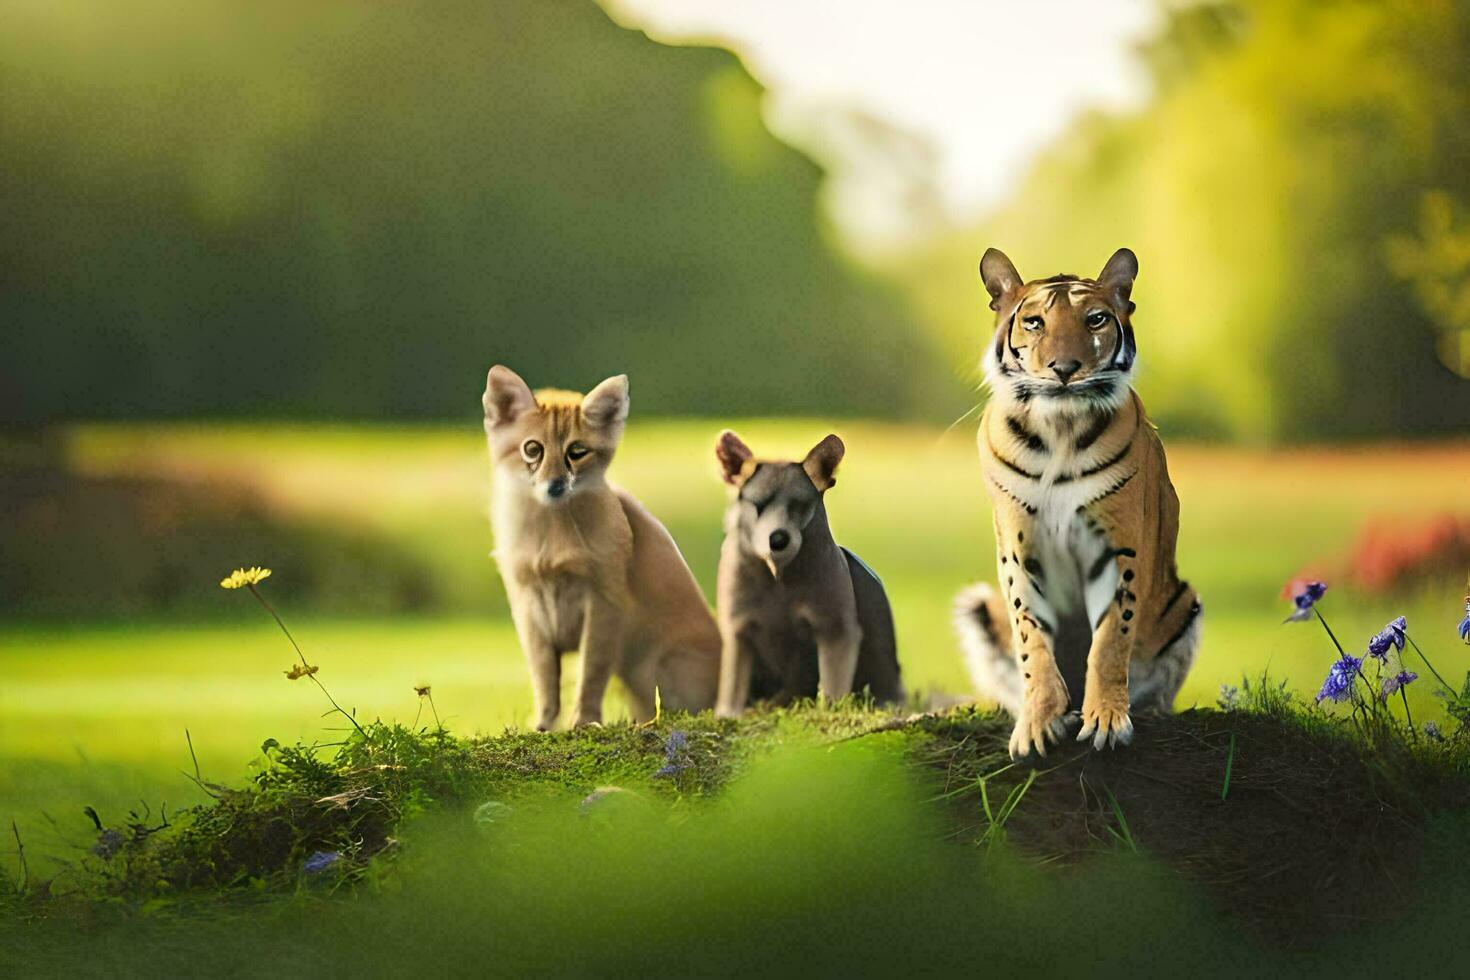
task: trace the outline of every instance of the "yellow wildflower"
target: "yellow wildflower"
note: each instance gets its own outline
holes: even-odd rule
[[[290,670],[284,673],[288,680],[295,680],[299,678],[316,674],[319,670],[319,666],[315,665],[293,664]]]
[[[272,573],[270,569],[258,567],[236,569],[231,575],[220,582],[220,586],[225,589],[237,589],[241,587],[254,585],[269,577]]]

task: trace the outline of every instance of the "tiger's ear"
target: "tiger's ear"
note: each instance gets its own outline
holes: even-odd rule
[[[819,492],[824,492],[835,485],[835,471],[845,454],[845,446],[839,437],[834,434],[829,434],[809,452],[801,465]]]
[[[1134,306],[1129,300],[1133,283],[1138,273],[1138,264],[1135,254],[1129,249],[1125,247],[1117,250],[1105,265],[1098,278],[1098,283],[1116,296],[1120,304],[1126,304],[1130,313]]]
[[[987,249],[981,260],[979,268],[982,280],[991,298],[990,309],[998,310],[1003,296],[1023,285],[1023,281],[1015,267],[1006,255],[994,247]]]

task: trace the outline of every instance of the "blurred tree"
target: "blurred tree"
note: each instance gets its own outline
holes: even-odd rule
[[[1412,285],[1420,306],[1434,321],[1440,332],[1436,347],[1442,363],[1462,377],[1470,380],[1470,220],[1462,216],[1466,210],[1444,191],[1426,191],[1422,200],[1418,227],[1414,233],[1395,236],[1388,243],[1388,255],[1394,272]]]
[[[816,215],[817,168],[767,134],[759,118],[760,92],[729,52],[664,47],[616,26],[588,0],[461,0],[388,4],[149,0],[102,6],[74,1],[8,5],[0,46],[0,272],[4,354],[0,359],[0,411],[6,419],[244,414],[283,417],[462,417],[475,411],[486,367],[503,360],[535,383],[577,387],[628,371],[638,412],[910,415],[930,403],[933,354],[894,291],[861,277],[835,256]]]
[[[1161,423],[1175,431],[1263,440],[1421,435],[1470,431],[1470,383],[1449,368],[1447,332],[1454,316],[1430,282],[1445,270],[1415,267],[1405,240],[1421,240],[1425,190],[1470,202],[1470,5],[1452,0],[1242,0],[1233,4],[1166,4],[1161,32],[1140,53],[1154,77],[1156,98],[1137,114],[1082,119],[1041,158],[1015,196],[995,215],[907,264],[928,319],[940,324],[947,348],[980,351],[979,336],[991,326],[973,266],[986,245],[1004,247],[1027,277],[1069,271],[1092,276],[1115,247],[1127,244],[1140,254],[1142,273],[1135,293],[1144,396]],[[1429,248],[1442,259],[1448,238]]]

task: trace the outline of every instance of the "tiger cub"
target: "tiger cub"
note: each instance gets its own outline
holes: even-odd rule
[[[977,438],[981,463],[993,504],[1000,590],[983,583],[966,588],[957,598],[955,620],[972,678],[980,692],[996,700],[1016,719],[1009,750],[1014,758],[1045,751],[1080,721],[1079,741],[1091,740],[1095,748],[1130,743],[1134,729],[1129,711],[1169,711],[1197,650],[1201,610],[1198,596],[1176,571],[1178,505],[1159,438],[1130,382],[1136,355],[1130,294],[1138,269],[1135,255],[1124,247],[1111,257],[1096,280],[1064,275],[1025,282],[1005,254],[991,248],[979,268],[998,324],[983,364],[990,395]]]

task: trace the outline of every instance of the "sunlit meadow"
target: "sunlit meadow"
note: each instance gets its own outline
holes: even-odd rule
[[[342,619],[293,610],[293,580],[281,570],[262,584],[338,701],[361,717],[412,722],[422,711],[414,686],[431,683],[444,722],[457,734],[492,733],[527,721],[530,687],[490,556],[489,469],[477,428],[393,428],[83,427],[68,434],[66,458],[79,472],[215,480],[259,489],[275,514],[387,538],[433,568],[450,612]],[[0,796],[24,829],[50,832],[41,814],[162,799],[178,804],[200,799],[178,772],[191,766],[184,733],[188,729],[200,761],[217,780],[242,778],[266,737],[331,741],[344,724],[307,684],[283,678],[296,656],[279,631],[247,595],[218,589],[222,568],[201,568],[190,616],[68,625],[7,623],[0,634],[6,682],[0,689]],[[1470,476],[1470,451],[1463,445],[1262,451],[1170,445],[1170,465],[1182,500],[1181,571],[1200,591],[1206,610],[1204,645],[1178,705],[1215,705],[1221,686],[1267,671],[1305,695],[1315,694],[1335,655],[1315,625],[1281,623],[1290,607],[1281,590],[1300,568],[1332,566],[1370,518],[1414,519],[1462,504]],[[950,429],[792,420],[733,424],[762,453],[801,453],[830,429],[840,432],[850,448],[829,503],[837,536],[879,571],[893,600],[906,683],[941,704],[970,692],[949,624],[951,597],[965,581],[994,575],[988,509],[967,424]],[[666,521],[710,596],[725,492],[713,465],[714,421],[639,422],[635,415],[612,473]],[[1470,651],[1455,634],[1463,603],[1458,581],[1439,579],[1397,596],[1367,596],[1342,583],[1324,606],[1342,643],[1358,652],[1393,616],[1406,615],[1414,635],[1451,679],[1470,669]],[[1437,702],[1423,683],[1407,692],[1421,719],[1435,718]],[[241,554],[242,563],[271,564],[270,554]],[[622,715],[620,695],[609,694],[611,717]]]

